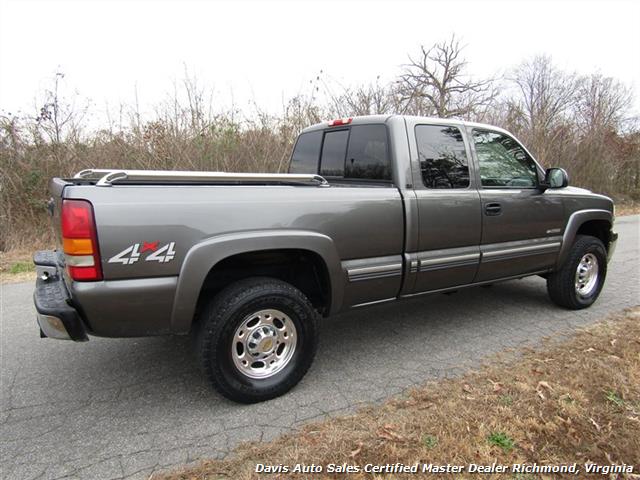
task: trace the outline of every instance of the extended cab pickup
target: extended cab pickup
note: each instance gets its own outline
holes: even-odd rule
[[[533,275],[545,276],[551,301],[568,309],[589,307],[600,294],[617,237],[613,231],[614,211],[612,199],[570,186],[564,169],[542,169],[525,147],[508,132],[492,126],[452,120],[391,115],[349,118],[311,126],[300,133],[293,151],[288,174],[249,174],[124,170],[86,170],[69,179],[52,178],[50,208],[57,237],[58,250],[35,253],[38,276],[34,298],[42,336],[80,341],[89,336],[121,337],[192,333],[203,368],[219,393],[241,402],[260,401],[280,395],[296,385],[310,366],[316,349],[318,318],[354,308],[435,292],[441,292]]]

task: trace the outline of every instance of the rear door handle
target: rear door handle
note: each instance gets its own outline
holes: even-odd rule
[[[501,204],[497,203],[489,203],[485,205],[485,214],[488,216],[496,216],[501,214],[501,210],[502,210]]]

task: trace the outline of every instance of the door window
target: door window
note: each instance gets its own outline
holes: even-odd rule
[[[497,132],[485,130],[473,130],[473,138],[478,159],[481,182],[482,187],[526,188],[538,187],[538,175],[535,162],[515,140],[507,135]]]
[[[468,162],[464,143],[461,132],[457,127],[432,125],[417,125],[415,131],[422,179],[425,186],[431,189],[446,189],[467,188],[469,184],[469,173]]]

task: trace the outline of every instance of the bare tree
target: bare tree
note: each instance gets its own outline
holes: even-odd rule
[[[76,93],[71,99],[64,98],[60,89],[65,76],[64,73],[57,71],[55,75],[52,89],[45,91],[45,95],[44,104],[40,107],[36,118],[36,122],[40,130],[45,134],[49,141],[57,145],[61,144],[68,136],[76,141],[80,131],[81,125],[88,110],[89,106],[88,102],[79,109],[75,103],[78,96]]]
[[[586,135],[601,130],[613,131],[621,128],[630,107],[633,97],[629,88],[617,80],[598,73],[581,78],[576,94],[575,116],[576,123],[581,132]]]
[[[560,71],[553,64],[550,56],[538,56],[524,62],[514,70],[510,79],[516,87],[518,93],[511,101],[511,108],[520,114],[524,127],[524,139],[542,163],[553,160],[553,152],[558,152],[556,145],[565,131],[567,116],[571,109],[575,104],[575,92],[579,84],[579,79],[573,74]]]
[[[398,110],[399,98],[393,84],[382,84],[378,75],[375,82],[355,87],[344,87],[341,93],[336,95],[328,93],[329,100],[333,116],[342,117],[361,115],[383,114],[394,113]]]
[[[404,72],[398,80],[398,88],[403,107],[401,112],[422,115],[431,115],[441,117],[450,117],[471,118],[483,113],[496,97],[498,92],[494,85],[494,79],[475,80],[466,74],[467,62],[462,56],[463,47],[454,35],[449,40],[438,43],[428,49],[421,45],[421,55],[416,58],[410,56]]]

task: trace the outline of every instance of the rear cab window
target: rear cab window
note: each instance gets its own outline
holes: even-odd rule
[[[289,172],[296,173],[319,174],[335,181],[346,181],[352,183],[360,182],[365,183],[373,182],[392,183],[392,174],[387,131],[385,124],[368,124],[366,125],[353,125],[346,128],[332,128],[304,133],[299,136],[292,155]]]
[[[309,174],[318,174],[318,165],[323,136],[323,131],[314,131],[312,132],[304,133],[299,136],[295,145],[292,156],[289,169],[289,173]]]

